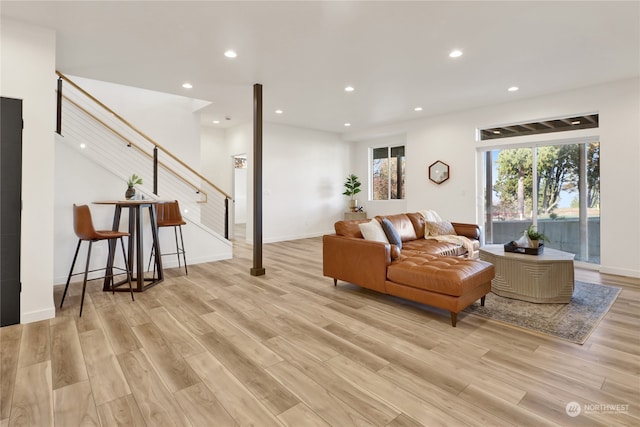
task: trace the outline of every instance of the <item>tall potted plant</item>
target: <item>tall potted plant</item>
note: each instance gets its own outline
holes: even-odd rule
[[[346,179],[344,186],[345,186],[345,190],[342,194],[350,197],[350,203],[349,205],[351,212],[355,212],[357,208],[357,199],[355,199],[355,195],[359,193],[361,190],[360,188],[361,184],[359,181],[357,176],[351,173]]]

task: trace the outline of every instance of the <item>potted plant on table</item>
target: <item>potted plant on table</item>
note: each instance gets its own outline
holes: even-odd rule
[[[361,184],[357,176],[351,173],[346,179],[344,186],[345,186],[345,190],[342,194],[351,197],[349,206],[351,212],[356,212],[357,208],[357,201],[354,196],[362,190],[360,188]]]
[[[135,194],[135,190],[134,186],[138,184],[143,184],[143,179],[135,174],[131,174],[133,175],[128,179],[127,183],[128,187],[125,193],[125,198],[128,200],[134,198]]]
[[[536,227],[532,224],[526,231],[526,234],[530,242],[530,247],[535,248],[539,247],[540,241],[545,241],[550,242],[550,240],[547,236],[542,233],[537,231]]]

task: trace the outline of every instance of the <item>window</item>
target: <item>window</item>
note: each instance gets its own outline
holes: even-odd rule
[[[372,200],[382,200],[405,199],[405,164],[406,162],[404,146],[387,146],[372,149],[372,157],[371,168],[372,174],[371,178]]]
[[[536,224],[538,230],[550,238],[551,242],[545,242],[545,246],[576,254],[577,261],[600,264],[600,208],[599,141],[587,141],[583,143],[572,143],[521,148],[501,148],[485,152],[485,236],[487,243],[504,243],[519,238],[530,224]]]

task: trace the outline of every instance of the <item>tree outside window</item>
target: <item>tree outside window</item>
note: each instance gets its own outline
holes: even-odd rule
[[[371,166],[372,176],[371,182],[372,194],[372,200],[382,200],[405,199],[405,164],[406,162],[404,146],[386,147],[380,147],[372,149],[372,162]]]

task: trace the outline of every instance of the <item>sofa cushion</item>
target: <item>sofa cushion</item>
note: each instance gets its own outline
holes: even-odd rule
[[[393,226],[391,222],[387,219],[383,217],[381,225],[390,244],[397,245],[398,249],[402,249],[402,241],[398,233]]]
[[[466,250],[464,246],[460,244],[447,242],[441,242],[434,239],[418,239],[411,241],[403,242],[402,252],[409,256],[412,253],[420,254],[421,253],[444,256],[461,256],[466,254]]]
[[[368,219],[361,220],[352,220],[338,221],[334,224],[334,228],[337,235],[348,237],[363,238],[363,236],[358,225],[361,223],[365,223],[371,221]]]
[[[389,220],[398,233],[402,241],[405,242],[411,240],[415,240],[417,237],[416,231],[411,220],[407,214],[403,213],[402,214],[398,214],[386,216],[377,216],[376,219],[380,221],[385,218]]]
[[[424,254],[418,256],[400,257],[387,268],[387,279],[396,283],[411,287],[454,296],[461,296],[468,290],[490,282],[494,276],[494,268],[492,264],[484,261],[453,257],[446,257]]]
[[[380,223],[376,219],[372,219],[371,221],[358,224],[358,228],[359,227],[364,239],[374,241],[389,243],[385,233]]]
[[[425,224],[426,232],[425,230],[425,235],[432,236],[456,235],[456,231],[450,221],[426,221]]]
[[[416,235],[416,239],[422,239],[425,234],[425,220],[423,215],[418,212],[414,213],[408,213],[406,214],[409,218],[413,225]]]

